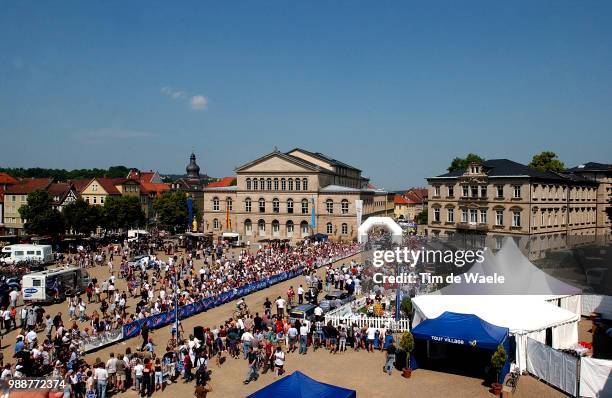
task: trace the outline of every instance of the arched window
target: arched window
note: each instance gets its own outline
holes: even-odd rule
[[[349,210],[349,202],[347,199],[343,199],[341,202],[341,210],[342,214],[348,214]]]
[[[245,201],[245,212],[251,212],[252,210],[252,202],[250,198],[246,198]]]
[[[308,224],[306,221],[302,221],[300,224],[300,229],[302,237],[308,236],[309,230]]]
[[[295,188],[298,192],[301,188],[300,187],[300,181],[301,181],[300,179],[296,179],[295,182]]]
[[[291,178],[289,178],[288,181],[288,190],[291,191],[294,189],[293,179]]]
[[[251,180],[252,179],[248,178],[246,180],[246,188],[247,190],[251,190]]]
[[[253,190],[258,190],[258,181],[255,177],[255,179],[253,179]]]
[[[259,220],[258,223],[258,227],[259,235],[261,236],[265,236],[265,233],[266,225],[264,220]]]
[[[331,199],[327,199],[326,202],[326,210],[328,214],[333,214],[333,209],[334,205],[333,204],[333,200]]]
[[[213,229],[218,230],[216,229],[220,229],[220,223],[218,219],[216,217],[213,221]]]
[[[292,237],[293,235],[294,229],[294,225],[293,221],[289,220],[286,224],[286,236],[288,237]]]
[[[265,213],[265,200],[262,198],[260,198],[259,201],[259,212],[264,213]]]
[[[307,191],[308,189],[308,180],[307,178],[303,178],[302,183],[302,190]]]
[[[343,223],[341,227],[341,231],[342,235],[347,235],[348,233],[348,225],[347,223]]]
[[[276,192],[279,188],[279,182],[278,178],[274,178],[274,189]]]
[[[281,190],[284,191],[286,190],[286,180],[287,179],[283,178],[281,180]]]
[[[213,211],[218,211],[220,210],[219,203],[219,199],[216,197],[214,197],[213,200]]]
[[[302,206],[302,214],[308,214],[309,210],[308,201],[307,199],[303,199],[301,202]]]
[[[291,214],[293,213],[294,205],[293,199],[289,198],[287,201],[287,213]]]
[[[252,235],[252,223],[250,219],[246,219],[245,222],[245,234],[248,235]]]
[[[267,187],[266,187],[268,191],[271,191],[272,189],[272,180],[273,179],[269,178],[267,180]]]
[[[265,180],[262,178],[261,177],[259,181],[260,183],[260,188],[261,190],[265,190]]]
[[[273,205],[273,212],[275,213],[279,213],[280,211],[280,203],[278,198],[274,198],[272,203]]]
[[[272,223],[272,232],[273,236],[279,236],[280,232],[280,225],[278,221],[277,220],[273,220]]]
[[[228,197],[226,200],[226,202],[227,210],[232,211],[233,209],[233,202],[232,198]]]
[[[326,225],[326,233],[328,234],[332,234],[333,232],[333,226],[331,222],[328,222]]]

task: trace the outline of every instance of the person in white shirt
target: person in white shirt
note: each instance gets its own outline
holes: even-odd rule
[[[298,304],[303,304],[304,293],[304,289],[303,288],[300,284],[297,290],[298,298]]]
[[[244,355],[244,359],[247,359],[248,353],[254,339],[253,335],[250,331],[246,331],[242,334],[241,341],[243,344]]]
[[[11,306],[16,308],[17,306],[17,300],[19,296],[19,292],[13,289],[9,294],[11,305]]]
[[[284,317],[285,301],[281,296],[278,296],[277,300],[275,301],[277,308],[277,316],[281,318],[283,318]]]
[[[370,326],[366,331],[368,343],[368,346],[365,348],[369,351],[372,352],[375,350],[373,349],[376,331],[377,329]]]
[[[300,348],[299,353],[305,355],[307,352],[307,337],[309,330],[309,326],[305,323],[303,323],[300,327],[299,333],[300,343]]]
[[[108,375],[107,371],[101,363],[95,369],[94,374],[94,378],[96,381],[96,398],[106,398],[106,390]]]
[[[314,310],[314,314],[316,318],[316,320],[322,320],[323,310],[317,304],[317,306]]]
[[[274,354],[274,364],[277,371],[277,375],[279,376],[283,374],[283,370],[285,358],[285,355],[280,346],[278,346],[275,353]]]
[[[5,380],[5,381],[11,378],[12,378],[11,367],[11,365],[9,364],[5,364],[3,369],[0,375],[0,380]]]

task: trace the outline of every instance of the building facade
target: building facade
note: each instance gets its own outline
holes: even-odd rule
[[[48,189],[54,181],[50,178],[30,178],[20,180],[15,184],[9,186],[4,193],[4,219],[6,231],[11,235],[23,235],[25,221],[21,216],[19,212],[19,208],[27,203],[27,198],[28,194],[38,189]]]
[[[396,194],[394,198],[394,216],[397,221],[414,221],[417,215],[425,209],[427,209],[427,200],[428,190],[425,188],[413,188],[401,194]]]
[[[598,182],[577,176],[539,171],[506,159],[495,159],[471,164],[465,170],[455,171],[426,179],[429,185],[428,222],[428,233],[434,236],[453,238],[458,234],[475,244],[485,244],[489,247],[500,248],[502,236],[516,236],[531,258],[541,258],[548,250],[561,249],[581,244],[594,243],[598,231],[597,204]]]
[[[210,186],[203,188],[203,231],[217,235],[229,231],[242,234],[245,240],[253,242],[266,239],[283,239],[296,240],[318,233],[324,234],[333,240],[354,240],[357,235],[358,212],[362,213],[362,220],[374,215],[393,216],[393,195],[369,185],[369,180],[361,175],[361,170],[324,155],[297,148],[285,153],[276,150],[237,168],[235,185],[219,186]]]

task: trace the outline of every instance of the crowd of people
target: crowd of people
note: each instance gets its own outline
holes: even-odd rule
[[[67,313],[47,314],[42,306],[36,305],[17,307],[18,292],[8,312],[8,323],[3,322],[7,330],[19,329],[14,348],[14,362],[2,363],[2,378],[47,375],[65,380],[71,397],[90,396],[104,397],[107,390],[116,391],[133,388],[148,396],[168,382],[176,381],[180,374],[188,381],[195,379],[202,395],[209,388],[207,368],[209,359],[221,367],[225,353],[233,357],[241,356],[260,367],[266,366],[266,371],[272,370],[279,375],[283,372],[284,354],[280,342],[284,341],[286,349],[295,350],[296,342],[301,340],[294,334],[303,332],[306,324],[311,337],[315,332],[313,324],[290,323],[284,313],[271,314],[270,304],[260,315],[244,311],[221,325],[206,330],[205,337],[199,340],[193,337],[181,341],[181,331],[173,330],[173,340],[159,348],[148,335],[148,327],[142,328],[143,343],[139,352],[127,352],[110,358],[106,363],[97,360],[91,367],[83,361],[82,343],[111,332],[132,321],[174,309],[175,301],[180,306],[231,291],[245,285],[289,271],[303,270],[308,288],[321,287],[321,282],[315,276],[314,269],[333,260],[357,253],[359,245],[327,242],[304,242],[296,245],[276,244],[262,246],[252,251],[245,249],[233,253],[222,246],[204,247],[198,244],[182,255],[173,245],[133,243],[125,242],[94,251],[85,248],[63,258],[67,264],[81,267],[108,266],[109,275],[102,280],[92,279],[84,295],[66,299]],[[353,284],[356,278],[343,279],[348,273],[330,267],[327,274],[330,279],[325,285]],[[141,254],[149,255],[149,261],[134,264],[128,259]],[[258,370],[249,365],[249,382],[257,378]],[[304,290],[300,285],[298,289],[299,302],[303,302]],[[197,257],[204,258],[203,266],[197,267],[194,261]],[[117,288],[118,279],[124,279],[126,289]],[[158,248],[169,257],[164,261],[158,254]],[[136,298],[136,305],[128,306],[128,300]],[[119,267],[115,267],[115,256],[120,256]],[[38,333],[44,331],[44,338],[40,339]],[[338,346],[335,353],[345,347]],[[264,352],[266,360],[261,360]]]

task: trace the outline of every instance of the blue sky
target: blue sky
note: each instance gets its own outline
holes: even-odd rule
[[[213,2],[93,1],[55,2],[3,1],[0,16],[0,166],[82,168],[121,164],[170,173],[182,172],[193,147],[202,170],[212,176],[230,175],[235,167],[272,150],[275,145],[283,151],[298,146],[328,154],[360,168],[378,185],[390,189],[426,184],[423,178],[443,172],[453,157],[475,152],[487,158],[507,158],[527,163],[534,153],[553,149],[569,167],[587,161],[612,162],[612,1],[520,1],[508,2],[474,1],[390,2],[328,1],[291,2],[277,1]]]

